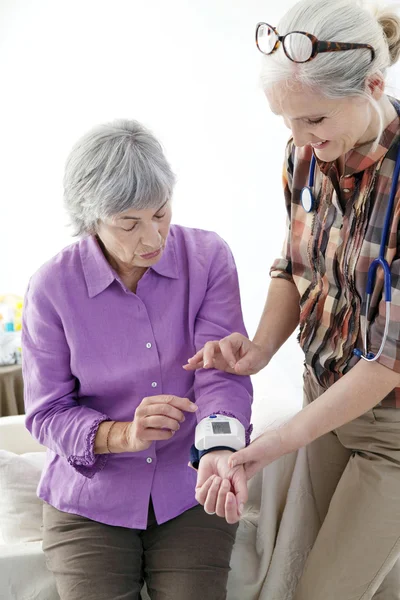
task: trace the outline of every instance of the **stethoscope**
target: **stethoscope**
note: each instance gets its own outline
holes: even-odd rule
[[[388,242],[390,223],[394,205],[400,171],[400,149],[399,147],[392,182],[389,200],[386,212],[379,253],[379,256],[371,264],[368,270],[366,293],[365,324],[363,329],[362,336],[364,348],[364,352],[359,349],[354,349],[353,354],[369,362],[376,361],[382,354],[388,336],[390,320],[391,296],[391,274],[390,267],[385,258],[385,253]],[[368,316],[373,291],[376,279],[376,274],[378,266],[382,267],[384,274],[384,295],[386,307],[386,316],[384,333],[380,347],[376,355],[372,352],[368,352],[367,346]],[[308,186],[304,187],[301,192],[301,203],[305,211],[309,213],[314,210],[315,205],[314,190],[313,192],[314,184],[316,161],[314,154],[311,161]]]

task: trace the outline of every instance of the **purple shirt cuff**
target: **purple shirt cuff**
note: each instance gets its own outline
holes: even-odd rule
[[[85,451],[83,456],[76,456],[72,455],[68,457],[68,462],[74,469],[87,478],[93,478],[95,474],[103,469],[108,461],[108,454],[104,454],[96,455],[94,452],[94,442],[100,424],[105,421],[110,421],[109,417],[105,415],[100,415],[92,424],[86,437],[85,446]]]

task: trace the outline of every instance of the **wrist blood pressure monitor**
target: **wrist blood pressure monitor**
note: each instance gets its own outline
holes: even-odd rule
[[[195,447],[200,451],[209,449],[218,446],[223,446],[231,448],[237,451],[245,447],[245,428],[237,419],[223,415],[218,415],[214,414],[201,420],[196,427],[195,434]]]

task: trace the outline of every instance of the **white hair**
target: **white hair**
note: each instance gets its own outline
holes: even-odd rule
[[[281,47],[272,55],[263,57],[261,80],[264,89],[278,82],[286,81],[288,85],[297,84],[315,89],[324,96],[331,99],[358,96],[367,98],[378,112],[380,123],[379,139],[383,129],[383,118],[379,104],[372,97],[367,88],[367,78],[378,73],[384,78],[388,67],[398,60],[400,52],[400,19],[391,9],[368,4],[360,0],[302,0],[289,10],[276,26],[279,36],[292,31],[304,31],[316,36],[319,40],[351,43],[370,44],[375,52],[375,58],[371,63],[371,52],[367,49],[322,53],[307,63],[300,64],[289,61]],[[300,36],[294,42],[300,51],[302,42]]]
[[[174,175],[164,155],[161,145],[151,132],[138,122],[133,120],[117,120],[113,122],[98,126],[88,132],[76,143],[67,159],[64,178],[64,202],[76,235],[94,233],[99,220],[114,216],[132,208],[138,209],[157,208],[172,196],[175,179]]]

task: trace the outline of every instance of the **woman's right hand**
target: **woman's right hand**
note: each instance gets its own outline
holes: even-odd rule
[[[159,395],[144,398],[136,410],[134,418],[132,422],[126,424],[124,445],[127,452],[136,452],[148,449],[153,441],[166,440],[170,439],[179,429],[181,424],[185,419],[184,412],[188,412],[193,413],[198,409],[197,405],[186,398],[182,398],[171,395]]]
[[[193,357],[189,358],[187,365],[184,365],[184,369],[190,371],[196,370],[201,368],[210,369],[214,368],[223,371],[240,375],[253,375],[263,369],[269,363],[269,358],[263,348],[240,333],[234,333],[218,341],[213,341],[207,342],[203,348],[196,353]]]

